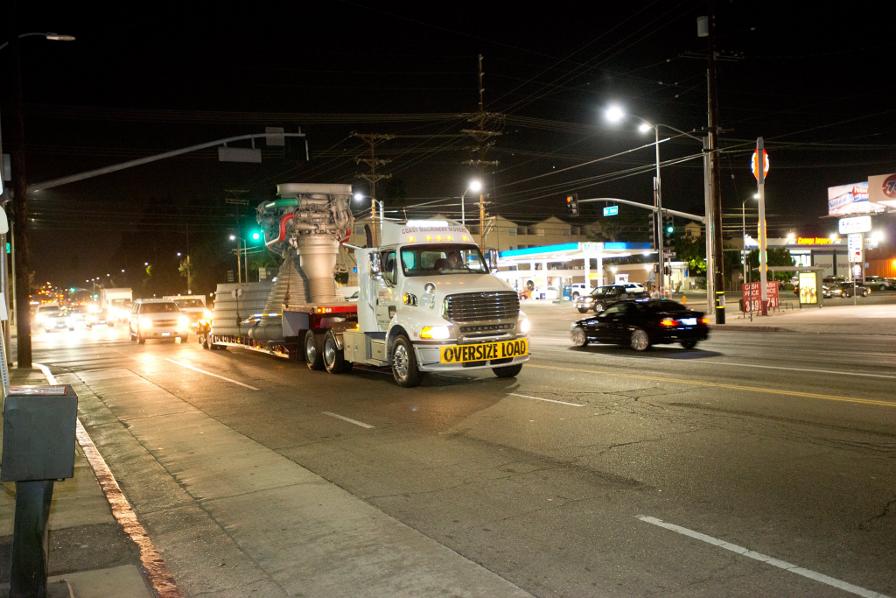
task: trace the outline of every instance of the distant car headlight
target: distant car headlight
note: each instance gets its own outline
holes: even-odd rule
[[[151,319],[147,317],[140,317],[138,320],[138,324],[140,329],[149,330],[153,328],[153,324]]]
[[[188,330],[190,326],[190,322],[189,318],[185,315],[179,315],[177,321],[177,327],[178,331],[184,331]]]
[[[420,335],[420,339],[435,340],[445,340],[450,338],[450,329],[446,326],[425,326],[421,328]]]
[[[204,309],[202,313],[202,320],[208,321],[212,321],[213,313],[208,309]]]
[[[531,324],[530,320],[526,317],[522,317],[518,323],[518,327],[519,331],[523,334],[528,334],[531,329]]]
[[[100,311],[100,307],[96,304],[89,304],[87,309],[89,314],[98,314]]]

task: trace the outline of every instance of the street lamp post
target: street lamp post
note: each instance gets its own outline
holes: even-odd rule
[[[748,256],[746,249],[746,238],[745,215],[745,205],[749,200],[749,199],[742,201],[742,242],[743,246],[742,251],[743,257],[744,271],[743,275],[744,283],[749,283]],[[754,194],[751,199],[758,199],[758,194]]]
[[[482,182],[478,179],[473,179],[469,181],[468,185],[462,194],[461,199],[461,215],[462,225],[465,226],[465,194],[469,191],[476,193],[481,192],[482,188]]]
[[[654,190],[655,222],[654,228],[656,232],[659,273],[657,278],[658,284],[658,290],[662,296],[665,280],[665,264],[663,232],[662,225],[663,219],[661,170],[659,128],[663,127],[686,137],[693,139],[703,145],[703,139],[672,126],[662,123],[652,123],[647,119],[635,114],[630,115],[642,121],[638,128],[639,132],[646,133],[652,129],[655,134],[655,167]],[[614,104],[608,107],[605,112],[606,119],[612,123],[618,123],[625,119],[628,115],[622,107]]]
[[[17,278],[15,288],[15,312],[17,332],[17,360],[19,368],[30,368],[32,363],[31,328],[29,305],[30,286],[29,282],[30,260],[28,241],[27,187],[23,100],[21,66],[19,40],[26,37],[41,36],[54,41],[74,41],[73,36],[34,32],[19,34],[14,33],[17,20],[15,3],[11,1],[9,12],[9,30],[11,34],[9,41],[0,44],[0,52],[10,45],[12,53],[12,70],[11,77],[13,117],[13,141],[11,155],[13,178],[13,194],[14,215],[13,238],[16,251],[13,261]]]
[[[384,206],[382,201],[378,200],[371,196],[369,198],[371,201],[371,240],[372,246],[377,246],[381,235],[382,223],[384,219]],[[358,202],[362,201],[366,196],[359,192],[358,192],[353,195],[353,199]],[[379,204],[379,215],[377,218],[377,204]]]

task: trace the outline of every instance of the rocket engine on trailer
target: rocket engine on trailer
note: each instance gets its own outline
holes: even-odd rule
[[[282,316],[283,310],[292,306],[335,303],[343,301],[336,291],[334,275],[340,244],[350,236],[354,220],[349,207],[352,190],[351,185],[291,183],[278,185],[277,191],[280,199],[260,203],[257,208],[257,220],[264,232],[266,247],[284,258],[258,324],[249,333],[256,341],[274,341],[283,339]]]

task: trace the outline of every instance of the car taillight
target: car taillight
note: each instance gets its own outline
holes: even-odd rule
[[[709,325],[710,323],[710,318],[705,316],[701,318],[701,323],[705,325]]]
[[[677,325],[677,321],[675,319],[671,318],[665,318],[660,321],[660,325],[664,327],[674,327]]]

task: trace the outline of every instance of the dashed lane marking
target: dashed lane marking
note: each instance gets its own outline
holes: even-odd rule
[[[173,363],[182,367],[205,375],[223,380],[230,383],[235,384],[248,389],[256,391],[261,390],[258,388],[233,379],[229,378],[204,370],[183,362],[168,358],[164,358],[169,362]]]
[[[514,393],[509,393],[510,397],[511,396],[522,398],[553,403],[570,406],[577,407],[582,407],[585,405],[581,404],[575,403],[556,400],[537,397],[525,395]]]
[[[675,524],[669,523],[651,516],[638,515],[637,519],[642,521],[735,553],[741,556],[746,557],[812,580],[864,598],[887,598],[887,596],[811,570],[749,549]]]
[[[323,414],[337,419],[339,419],[366,429],[373,429],[375,426],[337,414],[330,412],[326,411],[321,413]]]

